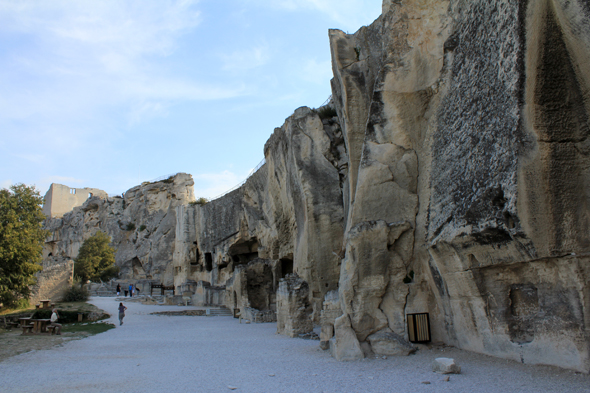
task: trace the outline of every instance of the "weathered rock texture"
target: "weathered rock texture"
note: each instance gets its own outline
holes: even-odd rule
[[[56,264],[75,259],[83,242],[98,231],[106,232],[112,239],[111,245],[116,249],[115,260],[121,270],[119,279],[135,283],[139,281],[162,283],[169,285],[173,283],[173,267],[172,263],[176,233],[176,207],[194,201],[192,176],[185,174],[178,174],[165,180],[152,183],[144,183],[127,191],[122,197],[91,196],[80,206],[75,208],[69,213],[64,214],[62,218],[48,218],[45,222],[45,226],[50,232],[43,251],[44,265],[51,260]],[[48,270],[44,267],[43,274]]]
[[[265,164],[240,188],[221,198],[202,205],[177,207],[178,224],[174,260],[175,272],[175,285],[181,290],[189,289],[200,282],[227,289],[223,305],[244,311],[248,308],[277,312],[276,295],[280,280],[290,273],[296,273],[305,284],[309,303],[308,314],[312,321],[318,322],[325,293],[337,289],[343,236],[342,170],[346,165],[346,157],[337,118],[321,118],[316,111],[303,107],[296,110],[281,128],[277,128],[265,146]],[[254,272],[254,261],[265,269]],[[288,299],[299,299],[297,294],[285,295]],[[306,323],[309,329],[313,328],[313,323]],[[285,309],[296,310],[285,305]]]
[[[45,258],[43,262],[42,270],[36,274],[37,281],[32,290],[31,296],[29,300],[31,304],[37,303],[41,300],[49,299],[54,301],[62,299],[67,289],[72,285],[74,276],[74,261],[65,258],[53,257]]]
[[[200,280],[227,290],[223,304],[239,308],[251,301],[236,267],[259,258],[267,261],[273,279],[262,290],[270,300],[259,305],[276,311],[272,296],[285,273],[296,272],[309,287],[310,319],[319,324],[323,299],[329,291],[338,290],[340,310],[321,320],[323,347],[328,339],[332,353],[339,359],[358,359],[364,353],[390,351],[385,343],[408,339],[406,314],[429,312],[432,339],[462,348],[529,363],[551,364],[588,372],[590,368],[590,242],[589,238],[590,156],[590,6],[583,0],[502,1],[498,0],[384,0],[382,15],[372,24],[351,35],[338,30],[329,31],[334,76],[330,106],[337,114],[323,119],[315,111],[300,107],[271,137],[264,148],[266,164],[239,189],[203,206],[179,206],[175,259],[175,285],[189,287]],[[295,307],[279,307],[279,321],[293,316]],[[301,299],[286,292],[285,299]]]

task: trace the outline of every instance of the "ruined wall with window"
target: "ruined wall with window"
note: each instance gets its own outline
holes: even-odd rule
[[[108,194],[102,190],[94,188],[72,188],[64,185],[52,183],[44,198],[43,212],[48,217],[58,218],[63,216],[66,213],[71,212],[74,207],[80,206],[88,199],[94,196],[102,198],[108,198]]]

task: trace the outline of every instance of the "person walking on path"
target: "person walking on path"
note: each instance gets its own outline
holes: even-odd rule
[[[131,298],[133,295],[133,284],[129,284],[129,292]]]
[[[124,324],[123,323],[123,319],[125,316],[125,311],[127,308],[121,302],[118,308],[119,312],[119,317],[120,325]]]
[[[51,321],[50,326],[54,326],[56,329],[56,335],[61,335],[61,334],[62,325],[56,322],[59,318],[59,316],[55,307],[52,311],[52,314],[50,320]]]
[[[117,296],[119,296],[121,291],[121,287],[119,283],[118,283],[116,288]]]

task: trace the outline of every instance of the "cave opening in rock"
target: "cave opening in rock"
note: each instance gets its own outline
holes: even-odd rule
[[[133,277],[142,279],[146,277],[146,273],[140,260],[138,257],[134,257],[131,261],[131,265],[133,273]]]
[[[228,252],[232,259],[235,265],[246,264],[255,259],[258,258],[258,249],[259,245],[257,239],[253,237],[253,239],[246,241],[239,241],[231,246]]]
[[[280,259],[281,271],[281,278],[285,278],[287,274],[292,274],[294,269],[293,260],[289,258],[282,258]]]
[[[207,252],[206,254],[205,252],[205,268],[208,272],[212,271],[213,258],[211,253]]]
[[[262,311],[270,309],[272,304],[274,303],[273,278],[272,270],[270,265],[267,261],[259,260],[248,265],[246,272],[248,300],[252,308]]]

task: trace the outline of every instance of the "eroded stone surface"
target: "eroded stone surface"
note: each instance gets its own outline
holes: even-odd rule
[[[69,213],[64,214],[62,218],[48,218],[45,222],[45,226],[50,232],[43,251],[44,260],[54,259],[67,260],[75,259],[83,241],[100,231],[107,233],[112,239],[111,245],[116,249],[115,260],[121,271],[118,278],[134,282],[141,280],[160,282],[170,285],[173,281],[173,272],[172,259],[174,251],[176,219],[176,206],[187,204],[194,199],[192,176],[185,174],[177,174],[171,178],[153,183],[145,183],[129,190],[121,197],[105,197],[93,196],[87,199],[82,206],[76,207]]]

